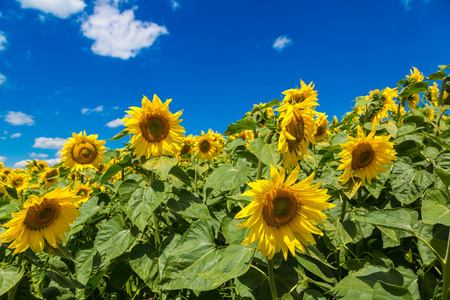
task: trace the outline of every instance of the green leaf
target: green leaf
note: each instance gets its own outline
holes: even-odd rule
[[[127,214],[133,223],[143,232],[147,225],[151,224],[151,220],[153,215],[153,211],[161,204],[164,198],[164,183],[161,181],[157,181],[152,183],[151,187],[145,187],[137,189],[131,196],[128,202]]]
[[[13,264],[15,265],[7,265],[1,268],[0,271],[0,296],[6,293],[20,281],[26,269],[20,266],[21,265],[17,265]]]
[[[18,212],[17,206],[11,203],[9,204],[7,204],[0,207],[0,220],[5,219],[12,219],[12,215],[10,214]]]
[[[173,166],[169,173],[169,174],[179,179],[184,183],[189,186],[191,186],[192,182],[191,178],[188,176],[184,170],[177,166]]]
[[[333,245],[338,249],[340,249],[345,245],[353,241],[353,240],[356,235],[356,227],[354,223],[348,220],[341,223],[338,219],[334,223],[336,229],[334,232],[326,234],[331,238],[331,240]]]
[[[433,73],[426,77],[429,80],[443,80],[447,75],[446,73],[442,71],[440,71]]]
[[[221,226],[222,232],[228,244],[237,243],[242,243],[242,241],[246,238],[247,234],[247,228],[237,226],[237,224],[242,223],[242,220],[239,220],[231,218],[227,216],[222,219]]]
[[[140,187],[138,183],[134,180],[132,179],[128,179],[123,182],[122,182],[118,188],[119,200],[121,204],[122,209],[126,214],[128,211],[128,202],[135,190],[139,189]]]
[[[134,246],[131,250],[130,255],[130,263],[131,267],[146,284],[153,290],[157,289],[157,284],[156,280],[158,276],[158,251],[148,244],[139,244]]]
[[[178,201],[174,199],[169,199],[167,204],[169,209],[174,212],[188,218],[195,219],[213,219],[210,214],[208,207],[197,197],[188,191],[186,190],[182,190],[178,193],[179,199]]]
[[[256,157],[266,165],[268,166],[273,165],[273,166],[277,166],[279,161],[281,157],[278,151],[276,150],[277,146],[276,144],[268,144],[264,143],[264,141],[258,138],[250,142],[249,145],[250,150],[252,150]]]
[[[160,156],[152,158],[151,158],[144,163],[143,168],[144,168],[155,173],[160,176],[161,180],[163,180],[167,179],[167,177],[171,169],[178,164],[178,160],[176,157],[166,156]]]
[[[436,173],[442,181],[446,187],[448,189],[450,185],[450,171],[446,170],[435,164],[434,165],[434,169]]]
[[[230,124],[226,130],[223,134],[225,136],[229,136],[235,134],[237,134],[245,130],[253,130],[257,128],[257,124],[254,121],[246,119],[241,119],[243,120],[240,120],[235,123]]]
[[[344,144],[349,141],[349,140],[346,134],[342,132],[334,136],[331,140],[331,144],[334,145],[339,145]]]
[[[443,71],[450,68],[450,65],[438,65],[439,71]]]
[[[417,247],[424,266],[427,267],[431,265],[436,259],[436,255],[420,240],[418,240],[417,243]],[[422,228],[420,230],[417,234],[429,244],[433,243],[432,242],[433,236],[433,226],[428,224],[423,224]]]
[[[96,214],[100,207],[98,203],[99,198],[97,196],[93,196],[88,200],[84,203],[83,203],[79,209],[81,213],[80,215],[71,226],[71,231],[70,229],[69,235],[71,235],[82,230],[83,226],[83,225],[87,220],[91,219],[92,216]]]
[[[421,209],[423,221],[426,224],[432,224],[430,225],[438,224],[442,224],[450,227],[450,211],[447,205],[449,197],[447,193],[441,189],[435,188],[428,189],[424,198],[423,197],[422,211]]]
[[[18,196],[16,188],[14,186],[4,185],[5,188],[9,196],[14,199],[18,199]]]
[[[378,174],[379,178],[378,180],[372,180],[372,184],[366,183],[365,186],[370,193],[376,199],[378,199],[385,184],[390,174],[390,167],[386,167],[388,168],[388,172]]]
[[[408,88],[402,91],[400,95],[398,96],[402,97],[406,97],[410,95],[417,94],[428,91],[428,88],[429,82],[424,81],[426,82],[417,82],[412,85]]]
[[[330,292],[338,298],[349,299],[372,300],[375,284],[379,281],[398,286],[403,286],[403,277],[398,271],[379,266],[368,265],[356,272],[350,274],[341,280]]]
[[[131,244],[136,238],[136,233],[128,229],[123,229],[122,221],[120,216],[116,216],[111,219],[105,222],[98,232],[95,239],[94,244],[94,248],[98,251],[101,261],[99,267],[100,269],[107,266],[113,259],[123,254],[127,250],[128,250]]]
[[[336,283],[337,281],[332,272],[328,267],[320,262],[320,261],[313,258],[302,253],[297,253],[296,258],[297,260],[307,271],[312,273],[328,283]]]
[[[316,290],[308,289],[310,290],[306,290],[303,296],[303,300],[326,300],[326,297],[318,291]]]
[[[358,221],[367,223],[378,226],[382,226],[391,229],[403,230],[409,232],[414,232],[415,228],[414,228],[417,223],[418,217],[417,211],[407,209],[399,208],[395,208],[391,209],[386,209],[374,211],[368,213],[364,215],[354,215],[354,219]]]
[[[426,188],[433,183],[433,176],[428,172],[424,170],[417,171],[417,170],[413,168],[412,163],[410,159],[406,157],[405,159],[401,160],[400,159],[395,163],[390,176],[391,182],[392,192],[396,198],[396,199],[405,204],[409,204],[415,201],[420,197],[421,197]]]
[[[219,264],[218,277],[214,283],[214,287],[220,285],[233,278],[239,277],[247,272],[250,267],[255,250],[255,248],[250,248],[246,246],[239,244],[232,244],[227,247]]]
[[[212,230],[210,224],[206,221],[200,220],[193,223],[177,241],[166,260],[164,269],[162,271],[162,275],[161,288],[166,290],[189,289],[197,291],[204,291],[214,289],[213,285],[215,280],[202,278],[198,274],[207,273],[222,257],[217,252]]]
[[[365,96],[358,96],[360,97],[356,97],[352,102],[355,102],[355,104],[354,108],[356,108],[364,106],[370,103],[371,102],[370,98],[369,100],[365,100]]]
[[[93,249],[93,245],[91,242],[86,244],[76,253],[75,260],[76,260],[75,265],[75,269],[76,279],[82,284],[86,285],[88,282],[91,274],[95,266],[96,270],[100,264],[101,260],[99,253],[94,247]]]
[[[231,190],[244,184],[248,181],[247,177],[250,171],[250,164],[244,164],[241,168],[235,167],[229,163],[225,163],[213,171],[213,172],[206,181],[205,186],[222,191],[226,191]]]
[[[63,262],[53,257],[49,262],[50,266],[50,270],[46,274],[49,278],[56,282],[60,287],[67,288],[72,288],[81,289],[85,287],[84,285],[75,279],[73,277],[67,265]]]
[[[118,140],[122,138],[127,135],[129,131],[128,128],[123,129],[121,132],[120,132],[110,139],[108,140]]]
[[[431,135],[427,133],[422,133],[423,135],[447,150],[450,150],[450,142],[446,139],[432,135]]]
[[[402,299],[407,300],[412,300],[412,296],[409,290],[405,287],[389,284],[382,281],[379,281],[374,285],[373,290],[373,300],[398,300]]]

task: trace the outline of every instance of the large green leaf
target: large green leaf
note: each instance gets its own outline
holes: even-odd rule
[[[422,133],[424,136],[430,139],[434,142],[447,150],[450,150],[450,141],[447,139],[446,139],[429,134],[424,132],[425,133]]]
[[[221,226],[222,232],[228,244],[237,243],[242,243],[242,241],[246,238],[247,234],[247,229],[249,228],[241,227],[237,226],[237,224],[242,223],[242,220],[234,219],[227,216],[223,218],[221,222]]]
[[[87,243],[76,253],[75,260],[76,260],[75,265],[75,269],[76,279],[82,284],[86,285],[89,280],[91,273],[96,271],[101,262],[101,258],[99,252],[94,248],[92,243]]]
[[[302,253],[297,253],[296,258],[298,262],[302,265],[305,270],[312,273],[323,280],[329,283],[336,283],[337,281],[331,270],[319,260],[313,258],[313,257],[306,255]]]
[[[424,198],[423,197],[422,210],[421,209],[423,221],[424,223],[433,225],[438,223],[443,225],[450,226],[450,211],[447,205],[449,197],[447,193],[441,189],[435,188],[428,189]]]
[[[273,143],[269,144],[267,144],[262,140],[258,138],[250,142],[249,145],[250,150],[252,150],[256,157],[266,165],[269,166],[271,165],[276,166],[280,160],[281,157],[279,152],[275,149],[277,149],[277,145]]]
[[[96,214],[100,207],[98,203],[99,198],[97,196],[93,196],[88,200],[84,203],[83,203],[79,209],[81,213],[80,215],[71,226],[71,231],[70,229],[69,235],[71,235],[83,229],[84,224],[87,220],[91,219],[94,214]]]
[[[206,221],[200,220],[193,223],[185,233],[178,240],[172,251],[166,259],[165,266],[162,272],[162,279],[161,284],[162,288],[167,290],[190,289],[197,291],[204,291],[214,289],[213,285],[215,280],[202,278],[198,274],[207,273],[209,269],[213,267],[222,257],[217,251],[212,230],[210,224]]]
[[[139,244],[134,246],[131,250],[130,255],[130,263],[131,267],[146,284],[153,290],[157,289],[157,281],[156,280],[158,276],[158,251],[148,244]]]
[[[226,136],[228,136],[239,133],[245,130],[252,130],[256,129],[257,125],[254,121],[246,119],[241,119],[243,120],[240,120],[235,123],[230,124],[226,130],[223,135]]]
[[[164,183],[160,181],[156,181],[149,187],[144,187],[136,190],[131,196],[128,202],[127,214],[130,218],[133,223],[142,231],[144,231],[145,227],[151,223],[152,214],[155,209],[160,205],[164,198]]]
[[[405,287],[389,284],[382,281],[378,281],[373,287],[373,300],[400,300],[402,299],[407,300],[411,300],[413,299],[411,294],[409,290]]]
[[[60,287],[67,288],[72,288],[81,289],[85,286],[77,280],[73,278],[72,274],[71,274],[70,270],[66,264],[58,259],[52,258],[49,262],[50,267],[46,275],[54,281],[57,282]]]
[[[395,208],[393,209],[386,209],[374,211],[368,213],[364,215],[354,215],[354,219],[361,222],[365,222],[373,225],[387,227],[385,228],[392,229],[403,230],[408,232],[412,232],[416,229],[418,217],[417,211],[407,209],[399,208]]]
[[[450,187],[450,171],[442,168],[438,165],[434,165],[434,168],[435,172],[443,182],[447,189]]]
[[[140,186],[135,180],[131,179],[128,179],[123,182],[122,182],[118,188],[119,200],[120,201],[122,210],[126,213],[128,212],[128,202],[132,195],[136,190],[140,188]]]
[[[413,168],[411,160],[408,158],[403,158],[395,163],[390,176],[391,180],[392,192],[397,199],[401,202],[405,204],[409,204],[415,201],[420,197],[421,197],[426,188],[433,183],[433,176],[428,172],[424,170],[419,171]]]
[[[0,269],[0,296],[6,293],[21,280],[23,275],[26,269],[18,265],[6,265]]]
[[[227,247],[219,264],[219,268],[218,277],[214,283],[215,287],[233,278],[239,277],[247,272],[250,267],[255,250],[255,248],[250,248],[246,246],[239,244],[232,244]]]
[[[193,194],[188,191],[183,189],[177,194],[180,198],[178,201],[174,199],[169,199],[168,204],[168,208],[172,211],[185,217],[193,219],[212,219],[211,215],[207,206],[197,197]]]
[[[248,164],[241,163],[240,166],[236,166],[236,167],[229,163],[225,163],[216,169],[214,171],[206,181],[205,186],[222,191],[227,191],[235,188],[240,186],[248,181],[247,177],[250,171],[250,165]]]
[[[167,179],[167,177],[171,169],[178,164],[178,160],[176,157],[166,156],[160,156],[152,158],[151,158],[144,163],[143,168],[144,168],[155,173],[160,176],[161,180],[163,180]]]

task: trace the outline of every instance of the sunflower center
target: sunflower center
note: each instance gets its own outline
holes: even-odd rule
[[[356,170],[356,169],[365,167],[371,163],[373,161],[375,152],[372,147],[369,143],[361,143],[356,146],[356,147],[352,152],[352,169]]]
[[[14,186],[17,187],[21,185],[22,185],[23,181],[20,179],[18,179],[14,181]]]
[[[56,176],[58,173],[56,169],[54,169],[50,171],[45,175],[46,180],[47,179],[48,179]]]
[[[290,99],[290,103],[293,104],[297,104],[303,102],[305,99],[306,98],[304,94],[300,93],[295,93],[291,95]]]
[[[72,155],[73,159],[76,163],[83,164],[88,164],[94,161],[97,157],[97,151],[96,147],[92,144],[88,142],[81,142],[79,143],[73,147],[72,151]]]
[[[281,190],[277,190],[273,196],[268,196],[263,206],[263,210],[262,212],[264,220],[271,226],[276,227],[284,225],[288,223],[297,215],[298,209],[298,202],[295,196],[288,192]]]
[[[189,153],[190,149],[190,146],[186,144],[184,145],[183,146],[181,150],[181,156],[182,156]]]
[[[28,228],[34,230],[38,230],[46,227],[52,224],[55,219],[57,218],[60,211],[60,207],[58,203],[54,200],[44,199],[41,204],[33,205],[35,206],[30,207],[27,213],[24,221],[24,225]]]
[[[299,116],[294,117],[290,123],[288,124],[286,129],[288,133],[294,137],[295,137],[295,140],[293,140],[287,139],[288,147],[289,151],[291,152],[297,149],[298,146],[301,142],[303,138],[304,134],[304,121],[300,114]]]
[[[204,153],[206,153],[210,150],[211,146],[209,142],[210,141],[204,140],[200,143],[200,150]]]
[[[326,130],[326,126],[324,124],[320,125],[317,129],[317,131],[316,136],[322,136],[325,132]]]
[[[140,127],[143,135],[145,139],[149,142],[159,142],[165,139],[169,132],[169,125],[168,121],[164,118],[158,115],[152,115],[145,121],[141,123]]]
[[[77,196],[86,197],[88,194],[86,190],[80,189],[76,194]]]

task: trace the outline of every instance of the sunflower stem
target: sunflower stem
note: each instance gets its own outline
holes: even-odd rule
[[[159,248],[160,243],[161,245],[160,232],[158,221],[158,217],[155,211],[153,211],[152,214],[153,223],[154,227],[154,231],[155,247],[156,249],[160,249]],[[149,180],[148,182],[150,186],[152,185],[155,180],[155,174],[154,172],[150,172],[149,176]]]
[[[270,288],[273,300],[277,300],[278,298],[274,277],[274,268],[273,261],[272,259],[268,259],[268,268],[269,280]]]
[[[197,191],[197,180],[198,166],[199,160],[197,156],[196,161],[196,163],[194,169],[194,193],[198,192]]]
[[[343,198],[344,199],[340,198],[342,199],[342,203],[340,219],[339,219],[342,224],[343,221],[346,213],[347,197],[345,194]]]
[[[14,300],[15,298],[15,294],[22,278],[9,290],[8,295],[8,300]],[[19,252],[17,264],[22,268],[22,264],[23,258],[24,253],[22,251],[20,254]]]
[[[443,105],[443,94],[446,88],[447,83],[450,79],[450,76],[447,76],[443,81],[441,86],[440,93],[438,99],[438,111],[436,121],[435,131],[434,132],[435,136],[439,136],[440,122],[440,120],[445,110],[443,111],[442,107]]]

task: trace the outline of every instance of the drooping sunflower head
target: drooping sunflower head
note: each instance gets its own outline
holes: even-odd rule
[[[148,158],[162,155],[177,156],[182,146],[182,142],[185,130],[179,123],[183,120],[179,119],[183,111],[172,114],[169,110],[169,105],[171,99],[166,100],[163,104],[155,93],[152,103],[145,95],[142,100],[142,107],[130,107],[131,110],[126,112],[133,118],[124,118],[125,125],[128,129],[130,134],[133,134],[130,141],[132,148],[135,148],[134,153],[139,157],[144,156]]]
[[[14,186],[18,192],[25,190],[28,186],[31,179],[31,176],[24,172],[17,173],[13,172],[7,176],[6,180],[6,184],[11,185],[9,186]]]
[[[202,135],[197,137],[194,147],[194,155],[198,157],[201,160],[211,160],[219,156],[221,149],[221,144],[216,141],[216,137],[213,131],[210,128],[206,135],[202,130]]]
[[[296,183],[299,172],[298,166],[286,177],[284,168],[279,165],[279,172],[271,165],[271,180],[259,180],[247,184],[252,188],[242,195],[252,197],[252,202],[238,213],[235,219],[250,217],[238,226],[243,227],[251,227],[250,233],[242,244],[248,245],[258,240],[258,250],[269,259],[273,258],[275,253],[282,251],[286,261],[289,251],[295,257],[295,247],[303,251],[309,242],[316,244],[312,233],[322,235],[322,233],[316,226],[317,222],[322,222],[327,217],[320,211],[336,206],[326,201],[329,197],[326,189],[319,189],[321,183],[312,185],[314,173],[304,180]]]
[[[410,71],[410,75],[406,75],[406,78],[413,81],[414,83],[418,82],[422,82],[424,78],[423,73],[420,73],[418,69],[414,67]]]
[[[74,187],[73,187],[72,191],[74,191],[76,195],[77,196],[81,198],[75,203],[79,205],[89,200],[90,196],[93,191],[93,190],[89,185],[85,184],[79,184]]]
[[[48,189],[55,183],[59,180],[59,172],[57,168],[53,169],[51,168],[47,168],[40,176],[40,181],[43,185],[44,184],[45,189]]]
[[[414,95],[410,95],[407,97],[408,105],[409,108],[416,108],[420,101],[420,97],[419,94],[412,94]]]
[[[85,131],[78,134],[72,133],[73,137],[68,139],[64,145],[63,149],[61,150],[62,154],[61,157],[64,162],[64,166],[68,168],[73,171],[83,170],[88,167],[97,169],[103,160],[103,152],[109,149],[103,146],[106,142],[101,140],[97,140],[98,135],[91,135],[87,136]]]
[[[31,195],[25,203],[22,211],[12,214],[14,218],[2,226],[9,228],[0,237],[1,243],[11,243],[7,248],[15,249],[14,254],[24,251],[29,248],[38,253],[42,252],[46,243],[57,249],[60,240],[66,241],[65,232],[70,231],[70,226],[81,213],[77,208],[76,203],[80,197],[76,196],[74,192],[69,191],[69,186],[63,189],[57,188],[41,197]]]
[[[283,118],[280,123],[279,121],[280,135],[278,142],[278,151],[283,154],[283,166],[288,169],[291,169],[297,165],[300,158],[303,160],[305,156],[310,156],[306,150],[310,143],[314,143],[313,137],[314,127],[313,111],[309,109],[299,109],[295,106],[291,106],[283,113]]]
[[[329,130],[328,129],[328,123],[327,116],[323,113],[317,113],[316,115],[317,117],[314,126],[314,137],[315,141],[321,141],[326,140],[327,136],[331,134]]]
[[[285,95],[285,96],[282,102],[283,105],[287,103],[292,105],[299,104],[305,102],[313,102],[317,101],[317,95],[318,95],[317,91],[314,91],[314,85],[311,81],[309,85],[307,85],[302,81],[304,80],[300,80],[301,86],[300,88],[290,89],[283,92],[281,93]],[[313,104],[317,106],[317,103]],[[307,105],[310,106],[312,105]]]
[[[378,178],[378,174],[383,173],[387,171],[386,165],[392,165],[396,157],[396,152],[393,148],[393,143],[389,142],[390,136],[375,136],[376,131],[374,126],[370,134],[366,137],[362,128],[358,125],[358,138],[356,139],[348,135],[349,141],[340,147],[344,149],[339,153],[340,157],[341,163],[337,170],[344,170],[344,172],[339,179],[343,185],[356,174],[364,184],[367,179],[370,185],[372,178]]]

